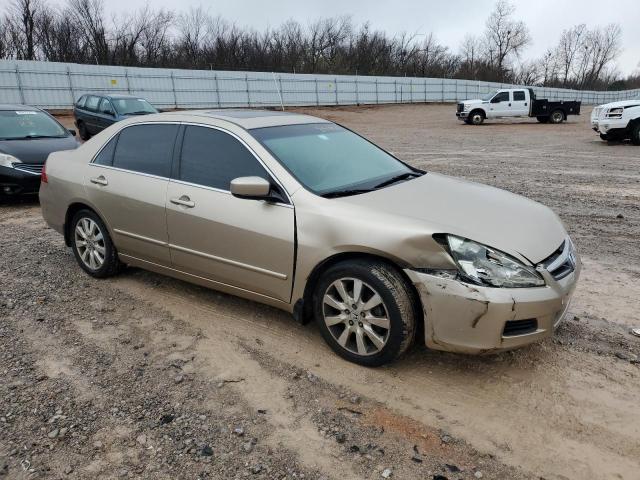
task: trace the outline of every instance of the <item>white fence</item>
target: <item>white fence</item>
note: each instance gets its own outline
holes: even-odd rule
[[[73,64],[48,62],[0,60],[0,103],[24,103],[50,109],[69,109],[83,93],[128,93],[144,97],[159,108],[251,107],[290,106],[445,102],[478,97],[498,88],[511,87],[505,84],[467,80],[431,78],[362,76],[195,70],[142,68]],[[555,100],[580,100],[586,104],[600,104],[640,96],[640,90],[610,92],[606,91],[587,91],[534,87],[538,96]]]

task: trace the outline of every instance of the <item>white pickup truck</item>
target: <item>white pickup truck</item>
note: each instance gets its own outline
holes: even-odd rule
[[[591,114],[591,125],[593,130],[600,134],[601,139],[607,141],[622,141],[629,138],[634,145],[640,145],[640,95],[637,98],[629,100],[610,103],[598,106],[594,108]]]
[[[546,99],[537,99],[532,88],[517,88],[515,89],[503,89],[492,92],[480,99],[465,100],[457,104],[456,117],[467,124],[480,125],[487,119],[517,117],[535,117],[540,123],[561,123],[566,120],[568,115],[580,115],[581,101],[550,101]]]

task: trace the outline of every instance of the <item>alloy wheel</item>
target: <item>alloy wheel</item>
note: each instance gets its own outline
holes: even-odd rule
[[[104,237],[97,223],[90,218],[83,217],[76,223],[76,227],[74,233],[75,246],[80,258],[85,265],[92,270],[99,270],[104,263],[105,259],[106,249]]]
[[[381,296],[373,287],[359,279],[353,278],[340,278],[332,283],[327,289],[323,297],[323,315],[325,324],[333,337],[340,346],[351,353],[363,356],[373,355],[381,351],[388,341],[391,326],[387,309]]]

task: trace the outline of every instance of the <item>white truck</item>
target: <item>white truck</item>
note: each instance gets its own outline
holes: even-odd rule
[[[581,101],[550,101],[546,99],[537,99],[532,88],[516,88],[514,89],[501,89],[490,93],[481,99],[465,100],[457,104],[456,117],[467,124],[480,125],[486,119],[520,117],[535,117],[539,122],[559,124],[566,120],[568,115],[580,115]]]
[[[591,114],[591,125],[593,130],[600,134],[600,138],[605,141],[622,141],[628,139],[635,145],[640,145],[640,95],[634,99],[610,103],[598,106],[594,108]]]

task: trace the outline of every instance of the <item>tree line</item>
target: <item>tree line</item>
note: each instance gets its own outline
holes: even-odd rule
[[[590,28],[579,24],[562,32],[557,45],[536,60],[524,60],[524,52],[532,41],[527,24],[515,18],[515,7],[506,0],[499,0],[486,20],[483,33],[465,37],[455,51],[437,41],[433,33],[424,35],[403,33],[392,36],[365,23],[357,26],[349,16],[321,18],[304,25],[291,19],[276,27],[261,31],[241,27],[200,7],[181,12],[145,7],[137,11],[106,16],[103,0],[67,0],[63,6],[52,5],[45,0],[11,0],[0,18],[0,58],[132,66],[289,72],[458,78],[521,84],[586,89],[619,89],[640,87],[640,74],[622,78],[613,66],[621,51],[621,27],[616,24]]]

